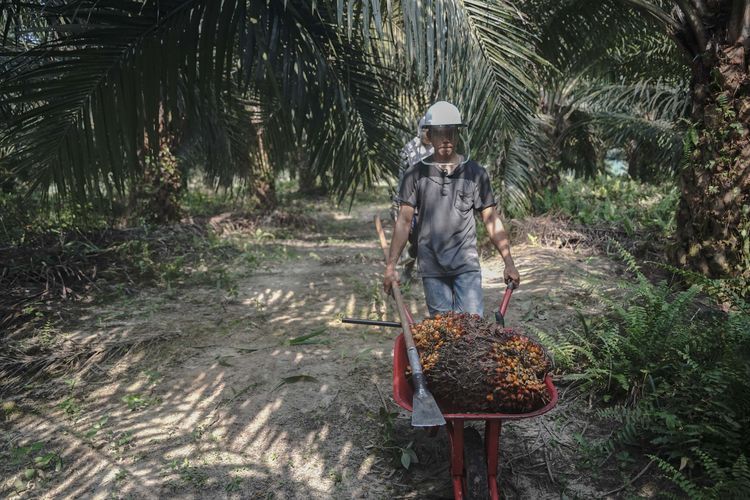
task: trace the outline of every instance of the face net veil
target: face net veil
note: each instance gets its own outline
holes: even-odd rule
[[[468,131],[468,127],[464,125],[442,125],[440,126],[428,126],[430,140],[438,139],[438,143],[442,140],[448,139],[453,146],[454,152],[460,157],[457,166],[463,165],[470,160],[470,137]],[[429,157],[423,160],[423,163],[440,167],[443,163],[434,161],[434,154],[433,157]]]
[[[458,162],[455,168],[458,168],[470,160],[469,140],[469,134],[466,126],[449,125],[429,126],[430,137],[433,142],[436,154],[442,141],[449,141],[453,147],[453,153],[458,155]],[[423,163],[437,167],[440,171],[442,175],[441,182],[441,195],[446,197],[449,193],[448,186],[453,182],[449,177],[447,169],[442,167],[445,163],[435,161],[435,153],[432,156],[424,159]]]

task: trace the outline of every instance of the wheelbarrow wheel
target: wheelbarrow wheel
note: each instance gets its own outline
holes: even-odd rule
[[[489,493],[487,469],[484,447],[482,438],[477,430],[472,428],[466,428],[464,434],[464,457],[466,498],[469,500],[485,500],[489,499]]]

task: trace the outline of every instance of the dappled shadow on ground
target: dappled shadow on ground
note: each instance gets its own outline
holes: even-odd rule
[[[179,340],[132,353],[113,365],[102,366],[100,377],[72,389],[66,397],[41,407],[24,406],[5,424],[7,450],[39,441],[62,457],[62,470],[32,482],[38,495],[74,498],[92,496],[213,498],[217,496],[252,498],[443,498],[450,495],[447,439],[443,430],[435,439],[410,428],[408,413],[397,415],[390,429],[379,409],[399,413],[390,396],[393,330],[340,324],[340,316],[396,319],[381,290],[382,255],[369,222],[378,207],[347,220],[356,239],[274,241],[290,248],[300,257],[293,261],[272,263],[240,282],[232,297],[215,288],[179,289],[166,298],[150,297],[151,306],[121,318],[115,326],[99,322],[102,333],[120,335],[142,331],[179,333]],[[524,283],[511,302],[507,324],[520,327],[526,322],[541,328],[571,319],[570,295],[578,293],[573,280],[593,275],[588,263],[573,256],[561,260],[559,251],[520,246],[514,250]],[[570,441],[561,435],[554,413],[552,417],[510,424],[504,429],[501,484],[509,497],[526,498],[560,495],[555,463],[570,459]],[[499,261],[493,257],[484,266],[486,309],[489,317],[504,289]],[[421,461],[407,472],[396,468],[390,459],[411,441]],[[405,290],[410,309],[420,318],[426,312],[418,283]],[[116,311],[89,310],[92,320],[82,319],[78,335],[86,335],[85,326]],[[11,479],[3,485],[5,492],[13,488]]]
[[[295,248],[303,258],[279,272],[271,267],[240,283],[235,297],[227,301],[217,289],[181,290],[177,297],[143,317],[132,316],[107,332],[122,336],[146,328],[166,332],[181,331],[181,341],[134,355],[108,369],[106,378],[75,390],[57,405],[37,413],[16,414],[12,422],[12,448],[35,440],[60,453],[64,470],[49,483],[48,495],[73,497],[112,493],[140,496],[185,495],[212,498],[217,492],[249,497],[309,498],[385,496],[381,483],[363,480],[383,458],[377,456],[378,408],[382,405],[375,384],[389,393],[390,336],[377,329],[365,329],[341,325],[338,315],[382,317],[386,307],[377,291],[379,283],[370,279],[382,266],[376,249],[333,242],[315,247],[316,254],[304,245]],[[320,333],[298,345],[289,340],[313,332]]]

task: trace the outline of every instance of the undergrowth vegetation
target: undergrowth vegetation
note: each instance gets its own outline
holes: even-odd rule
[[[626,177],[601,174],[593,179],[564,177],[556,192],[546,190],[538,197],[535,209],[536,213],[552,213],[560,215],[582,225],[593,226],[607,226],[624,231],[629,236],[637,236],[640,232],[663,237],[671,235],[674,230],[674,218],[679,196],[676,186],[670,182],[658,185],[643,183]]]
[[[580,327],[573,329],[562,339],[541,334],[553,353],[565,379],[601,401],[600,418],[613,423],[615,431],[601,446],[610,453],[619,448],[633,448],[650,457],[684,493],[693,498],[739,498],[750,489],[750,470],[746,456],[750,447],[750,320],[746,304],[740,301],[722,309],[713,306],[715,286],[696,284],[685,290],[678,290],[666,282],[653,283],[642,273],[633,257],[622,249],[621,254],[635,279],[621,286],[624,292],[615,298],[598,295],[607,312],[590,318],[580,315]]]
[[[112,212],[111,206],[105,210],[90,203],[71,202],[64,204],[51,204],[43,200],[38,196],[29,196],[13,193],[0,192],[0,248],[27,243],[45,235],[52,236],[63,234],[72,231],[91,231],[114,225],[113,218],[104,214]]]
[[[314,222],[301,206],[291,204],[282,210],[250,210],[241,199],[220,193],[197,192],[183,198],[184,217],[181,222],[169,225],[150,224],[138,219],[131,221],[104,211],[94,218],[85,215],[92,207],[55,207],[33,197],[23,201],[20,196],[2,195],[0,206],[9,209],[0,214],[0,327],[5,333],[0,341],[0,349],[4,354],[0,363],[0,394],[27,385],[32,374],[45,373],[51,376],[64,372],[96,351],[93,346],[86,353],[65,340],[63,327],[76,317],[75,304],[104,304],[113,301],[125,301],[152,287],[173,298],[179,288],[198,286],[217,290],[220,300],[231,300],[237,296],[239,279],[246,274],[296,257],[294,251],[275,241],[302,227],[313,228]],[[111,339],[103,351],[114,353],[137,344]]]

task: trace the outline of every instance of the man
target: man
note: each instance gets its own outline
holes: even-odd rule
[[[428,137],[434,149],[434,154],[410,168],[405,174],[399,194],[400,208],[392,239],[384,277],[384,290],[389,293],[393,283],[398,281],[395,265],[406,243],[415,210],[419,210],[420,216],[415,229],[418,241],[418,259],[427,304],[430,315],[452,311],[483,315],[483,299],[474,214],[474,210],[480,213],[491,240],[505,262],[504,276],[506,283],[512,281],[519,286],[520,277],[512,259],[508,237],[495,209],[496,204],[486,169],[456,152],[459,127],[464,127],[458,108],[447,102],[441,101],[432,105],[425,116],[424,123]]]
[[[405,172],[411,167],[433,154],[433,148],[427,136],[427,130],[424,126],[425,117],[422,117],[419,122],[416,136],[403,147],[400,153],[401,162],[397,187],[393,197],[392,216],[395,223],[397,221],[400,204],[398,196],[402,185]],[[408,240],[409,244],[407,251],[408,256],[404,263],[404,271],[402,277],[402,281],[410,281],[417,256],[417,244],[415,227],[418,213],[415,211]]]

